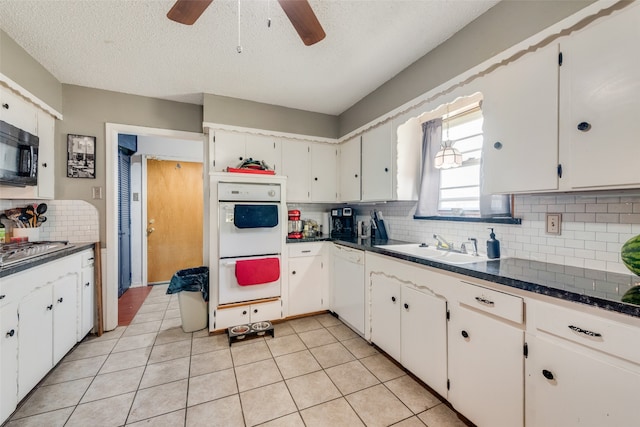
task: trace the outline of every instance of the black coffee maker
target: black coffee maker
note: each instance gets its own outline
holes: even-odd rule
[[[356,231],[354,219],[354,213],[352,207],[343,207],[341,208],[335,208],[331,209],[331,230],[330,235],[335,238],[340,237],[356,237]]]

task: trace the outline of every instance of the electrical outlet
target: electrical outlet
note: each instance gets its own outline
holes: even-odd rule
[[[102,187],[92,187],[92,195],[93,199],[102,199],[103,197],[102,191]]]
[[[546,213],[546,233],[548,234],[561,235],[561,213]]]

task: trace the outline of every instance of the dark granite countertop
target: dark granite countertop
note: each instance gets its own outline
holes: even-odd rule
[[[404,244],[409,242],[392,240],[350,239],[327,239],[348,247],[365,250],[432,267],[543,295],[592,306],[633,316],[640,317],[640,305],[621,302],[621,298],[627,290],[634,286],[640,285],[640,276],[630,275],[515,258],[508,258],[455,265],[419,258],[385,249],[376,245]]]
[[[47,263],[84,250],[93,248],[96,243],[90,242],[82,242],[80,243],[70,243],[70,247],[48,254],[43,255],[5,268],[0,268],[0,277],[4,277],[13,274]]]

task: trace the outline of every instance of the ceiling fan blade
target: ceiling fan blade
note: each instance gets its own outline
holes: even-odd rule
[[[310,46],[324,39],[326,35],[321,25],[307,0],[278,0],[285,13],[298,33],[305,45]]]
[[[214,0],[177,0],[176,2],[167,14],[168,18],[176,22],[187,25],[193,25],[211,3]]]

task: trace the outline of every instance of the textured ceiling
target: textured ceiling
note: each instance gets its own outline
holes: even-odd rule
[[[491,0],[309,0],[328,36],[323,41],[310,47],[305,47],[276,0],[241,0],[240,29],[242,53],[237,53],[238,37],[238,0],[215,0],[193,26],[184,26],[165,18],[174,1],[154,0],[38,0],[0,0],[0,27],[59,80],[64,83],[185,102],[201,104],[203,92],[306,110],[338,115],[452,35],[499,1]],[[266,27],[269,15],[272,21],[271,28]]]

